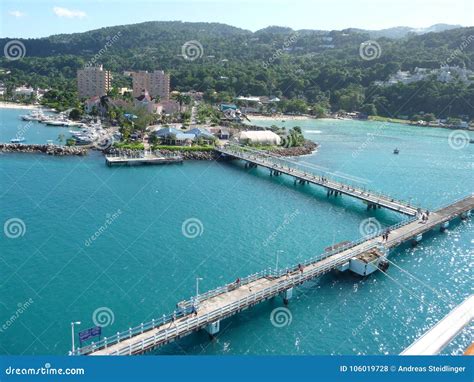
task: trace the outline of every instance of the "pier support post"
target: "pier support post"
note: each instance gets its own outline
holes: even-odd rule
[[[289,301],[293,296],[293,288],[290,288],[283,292],[282,293],[283,301],[285,305],[287,305]]]
[[[213,338],[220,330],[220,321],[216,321],[216,322],[211,323],[206,326],[205,329],[207,331],[211,338]]]
[[[412,241],[412,246],[416,246],[422,239],[422,234],[418,234]]]
[[[449,221],[445,221],[447,222],[442,223],[440,227],[440,232],[444,232],[449,226]]]
[[[471,210],[467,210],[469,211],[463,212],[460,216],[461,220],[464,220],[468,219],[471,215]]]

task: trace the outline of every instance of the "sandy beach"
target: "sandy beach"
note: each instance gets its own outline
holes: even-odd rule
[[[32,105],[16,103],[8,102],[0,102],[0,109],[29,109],[29,110],[42,108],[42,106],[40,105]]]

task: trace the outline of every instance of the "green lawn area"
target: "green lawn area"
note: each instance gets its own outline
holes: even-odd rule
[[[214,148],[214,146],[204,145],[184,146],[164,145],[153,145],[151,150],[159,150],[180,151],[212,151]]]
[[[386,122],[399,123],[406,124],[410,124],[410,121],[408,120],[393,118],[378,116],[369,116],[368,119],[373,121]]]

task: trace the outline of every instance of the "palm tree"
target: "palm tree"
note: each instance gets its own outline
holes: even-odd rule
[[[189,95],[181,93],[177,93],[172,96],[172,98],[176,100],[179,104],[179,111],[181,112],[183,104],[190,104],[191,102],[191,98]]]

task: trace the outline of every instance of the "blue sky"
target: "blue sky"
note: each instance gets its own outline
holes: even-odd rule
[[[378,29],[401,25],[416,27],[424,27],[437,23],[460,24],[466,26],[473,26],[474,1],[470,0],[320,0],[126,0],[57,0],[0,0],[1,19],[0,30],[0,37],[40,37],[61,33],[81,32],[106,26],[129,24],[157,20],[169,20],[217,22],[225,23],[254,31],[270,25],[288,26],[297,29],[322,29],[327,30],[354,27],[369,29]]]

